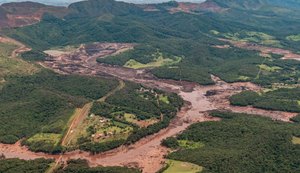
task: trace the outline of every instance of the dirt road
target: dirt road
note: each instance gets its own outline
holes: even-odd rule
[[[96,101],[103,102],[105,102],[107,98],[113,95],[118,91],[119,91],[125,87],[125,82],[123,80],[119,80],[119,85],[114,89],[101,98]]]
[[[0,42],[5,43],[10,43],[15,45],[19,47],[12,52],[10,57],[13,58],[17,58],[21,53],[26,52],[31,50],[31,49],[27,47],[27,46],[22,43],[11,38],[0,36]]]
[[[81,108],[77,108],[74,113],[73,118],[67,132],[64,137],[61,144],[63,146],[68,146],[72,140],[74,136],[75,134],[76,136],[76,130],[77,128],[83,121],[88,115],[93,104],[94,103],[88,103]]]

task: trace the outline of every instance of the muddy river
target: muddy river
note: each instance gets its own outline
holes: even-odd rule
[[[193,83],[158,79],[154,77],[145,70],[135,70],[121,67],[111,66],[96,63],[96,59],[85,56],[76,56],[77,61],[72,61],[73,56],[63,56],[55,58],[50,61],[41,63],[44,67],[52,69],[57,72],[65,74],[98,75],[107,75],[115,77],[119,79],[130,81],[142,84],[148,87],[161,89],[165,91],[178,93],[184,100],[185,104],[167,128],[155,134],[142,139],[134,144],[129,146],[123,146],[105,153],[93,155],[86,152],[78,151],[69,152],[61,155],[50,155],[43,153],[35,153],[30,151],[25,147],[23,147],[18,143],[11,145],[0,144],[0,154],[2,153],[8,158],[32,159],[41,158],[52,158],[59,162],[65,161],[69,159],[75,159],[79,158],[88,160],[90,166],[129,166],[141,168],[144,173],[153,173],[159,170],[163,165],[165,160],[164,156],[168,154],[169,150],[160,145],[161,140],[180,133],[194,123],[208,121],[218,121],[218,118],[209,117],[209,111],[216,110],[226,110],[236,112],[255,114],[270,117],[275,120],[287,121],[297,114],[277,111],[267,111],[250,107],[243,108],[241,107],[230,106],[228,99],[233,94],[246,90],[251,90],[258,91],[262,88],[249,82],[242,82],[229,84],[212,75],[212,77],[216,84],[209,86],[203,86]],[[207,96],[207,91],[214,91],[215,95]],[[77,59],[82,58],[79,62]]]

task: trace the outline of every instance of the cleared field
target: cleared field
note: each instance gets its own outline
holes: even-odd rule
[[[20,59],[14,58],[10,58],[12,53],[12,52],[18,48],[18,46],[12,43],[4,43],[0,42],[0,81],[3,81],[5,76],[10,75],[29,75],[34,73],[38,71],[37,67],[24,61]],[[1,82],[0,84],[1,86]]]
[[[187,149],[196,149],[200,148],[204,146],[204,144],[200,142],[196,142],[188,140],[179,140],[178,142],[180,147]]]
[[[295,144],[300,144],[300,138],[298,137],[293,136],[292,139],[292,143]]]
[[[266,71],[271,72],[275,72],[282,69],[282,68],[277,66],[273,66],[271,67],[264,64],[260,64],[262,65],[258,65],[260,69]]]
[[[293,41],[297,42],[300,41],[300,34],[296,35],[291,35],[286,37],[287,40]]]
[[[139,62],[133,59],[131,59],[125,63],[124,67],[136,69],[151,68],[159,67],[164,66],[168,66],[173,65],[178,63],[183,59],[180,57],[174,57],[174,59],[168,58],[163,57],[163,54],[159,52],[158,52],[154,54],[156,55],[152,55],[155,57],[152,62],[145,64]]]
[[[281,47],[280,41],[275,38],[275,37],[262,32],[247,31],[243,31],[234,33],[220,33],[217,31],[211,31],[212,34],[216,35],[220,35],[228,39],[230,39],[236,41],[241,41],[257,43],[259,44],[271,46]]]
[[[101,124],[102,125],[97,124],[94,126],[96,133],[91,136],[94,137],[94,141],[97,142],[105,142],[109,141],[122,139],[126,139],[133,130],[134,129],[130,126],[120,122],[107,120],[109,121],[106,122]]]
[[[92,139],[93,142],[104,142],[122,139],[126,139],[133,129],[132,127],[126,124],[99,116],[97,116],[91,115],[91,116],[85,119],[78,129],[78,133],[76,135],[73,139],[72,143],[73,145],[78,144],[78,140],[81,138],[85,138]]]
[[[239,80],[243,81],[247,81],[250,80],[250,77],[244,76],[239,76],[238,79]]]
[[[69,54],[75,51],[79,48],[79,46],[71,45],[64,47],[59,47],[44,51],[44,53],[45,53],[52,56],[60,56],[65,54]]]
[[[202,171],[203,169],[202,167],[191,163],[178,161],[174,160],[169,160],[168,159],[167,164],[170,164],[169,165],[168,169],[163,172],[164,173],[197,173]]]
[[[140,127],[146,127],[153,124],[157,123],[159,120],[154,118],[150,119],[142,120],[138,120],[136,116],[137,115],[126,113],[125,112],[124,117],[125,121],[138,125]]]
[[[159,96],[159,100],[167,104],[170,104],[170,102],[168,98],[168,96],[160,95]]]
[[[42,143],[44,144],[42,145],[46,145],[46,144],[51,146],[54,147],[58,145],[62,137],[62,135],[61,134],[47,133],[40,133],[36,134],[30,138],[26,141],[29,145],[38,145]]]

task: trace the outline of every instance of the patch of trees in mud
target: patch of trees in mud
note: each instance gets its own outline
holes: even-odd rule
[[[67,165],[68,166],[59,168],[54,172],[57,173],[96,173],[94,172],[101,173],[140,173],[140,171],[136,169],[123,167],[99,167],[89,168],[88,163],[84,160],[80,160],[72,160],[68,161]]]
[[[74,113],[75,108],[83,106],[86,103],[92,100],[97,99],[103,96],[119,84],[116,80],[100,78],[73,76],[74,75],[69,76],[59,75],[43,69],[41,72],[30,76],[15,76],[7,77],[7,81],[0,92],[0,120],[0,143],[14,143],[23,138],[29,138],[38,133],[47,134],[61,135],[65,132],[70,116]],[[31,150],[36,151],[53,152],[57,150],[57,145],[50,145],[45,141],[39,141],[38,145],[33,143],[29,147]],[[28,142],[24,141],[25,143],[29,144]]]
[[[300,96],[300,88],[281,88],[283,89],[279,89],[260,94],[252,91],[244,91],[231,97],[229,102],[233,105],[240,106],[250,106],[250,105],[254,107],[259,108],[270,110],[274,110],[292,112],[300,112],[300,102],[299,104]]]
[[[7,159],[3,158],[1,159],[0,160],[0,172],[3,173],[40,173],[45,172],[50,169],[51,165],[54,164],[54,160],[39,159],[31,160],[27,161],[18,159]],[[140,171],[136,169],[123,167],[98,167],[90,168],[88,165],[87,161],[83,160],[69,160],[66,164],[54,169],[53,172],[56,173],[96,173],[94,172],[101,173],[139,173]]]
[[[33,173],[39,173],[46,172],[46,171],[50,166],[51,163],[53,163],[53,160],[39,159],[27,161],[18,159],[7,159],[4,158],[0,159],[0,172],[3,173],[24,173],[28,172]]]
[[[171,93],[166,93],[159,90],[145,88],[140,85],[126,82],[126,86],[121,90],[117,92],[106,100],[106,102],[95,102],[92,108],[91,112],[96,115],[100,115],[111,120],[127,124],[133,127],[133,130],[126,139],[114,140],[106,142],[94,142],[87,138],[82,138],[78,141],[79,143],[79,148],[82,150],[89,151],[95,154],[113,149],[122,145],[127,145],[132,144],[145,137],[153,134],[158,132],[162,129],[168,127],[171,120],[175,117],[177,112],[183,104],[183,100],[175,94]],[[124,116],[124,113],[135,114],[137,121],[141,121],[151,119],[157,119],[159,121],[146,127],[140,127],[133,123],[120,118],[120,117]],[[168,103],[165,102],[159,99],[160,94],[165,95],[168,99]]]
[[[297,121],[290,123],[274,121],[268,118],[253,115],[222,112],[214,112],[210,115],[223,119],[218,122],[204,122],[191,125],[186,131],[174,138],[169,138],[163,142],[163,145],[170,147],[176,150],[176,151],[168,155],[167,158],[181,161],[190,162],[204,167],[203,172],[217,173],[222,172],[226,173],[237,172],[272,172],[276,173],[285,172],[300,172],[300,166],[299,157],[300,151],[300,145],[292,143],[292,137],[300,137],[300,125]],[[187,141],[191,144],[196,143],[203,143],[202,147],[190,148],[182,147],[179,142],[183,140]]]

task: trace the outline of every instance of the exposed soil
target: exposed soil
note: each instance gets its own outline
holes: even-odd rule
[[[0,13],[1,11],[0,17],[1,19],[0,24],[0,28],[15,27],[20,27],[28,25],[31,25],[40,22],[40,21],[42,17],[45,13],[51,13],[49,14],[54,15],[57,17],[62,17],[68,13],[68,9],[65,7],[59,7],[49,6],[37,3],[29,2],[22,2],[20,3],[7,3],[0,6]]]
[[[5,43],[10,43],[18,46],[18,48],[14,50],[11,54],[11,58],[17,58],[21,53],[26,52],[32,50],[20,42],[10,38],[6,37],[0,36],[0,42]]]
[[[228,10],[219,6],[219,5],[212,1],[204,1],[206,2],[199,3],[181,2],[177,2],[178,6],[177,7],[163,6],[159,6],[156,4],[143,4],[139,5],[144,11],[151,12],[160,11],[161,9],[159,8],[165,8],[165,10],[167,10],[172,14],[180,12],[195,14],[199,14],[202,12],[213,12],[218,13]]]
[[[270,117],[275,120],[289,121],[289,118],[295,116],[296,114],[274,111],[269,111],[247,107],[248,108],[231,106],[229,104],[228,97],[244,90],[249,90],[260,91],[260,87],[249,82],[242,82],[229,84],[221,80],[217,77],[213,76],[212,77],[216,84],[208,86],[202,86],[198,84],[189,82],[158,79],[145,70],[135,70],[122,67],[112,66],[97,63],[95,58],[100,58],[108,55],[105,50],[100,50],[89,57],[86,53],[86,50],[82,50],[70,55],[67,54],[56,57],[51,57],[46,61],[40,64],[63,74],[72,74],[91,75],[96,76],[101,75],[109,75],[117,78],[142,84],[148,87],[161,89],[165,91],[178,93],[184,100],[185,104],[172,121],[168,127],[155,134],[142,139],[134,144],[129,146],[123,146],[118,148],[101,154],[93,155],[86,152],[78,151],[71,152],[58,156],[31,152],[25,147],[21,147],[18,143],[14,145],[8,145],[0,144],[0,154],[3,153],[7,158],[16,157],[23,159],[32,159],[40,157],[55,158],[59,162],[79,158],[88,160],[90,166],[122,166],[137,167],[143,170],[144,173],[153,173],[159,170],[163,165],[165,161],[164,156],[168,154],[169,150],[159,145],[162,139],[179,134],[192,124],[197,122],[212,121],[217,121],[220,119],[209,116],[209,112],[217,109],[254,114]],[[115,43],[118,48],[120,44]]]
[[[226,45],[215,45],[211,47],[222,49],[226,49],[230,48],[230,45],[224,44]]]
[[[234,46],[240,48],[249,50],[253,50],[260,51],[262,56],[268,56],[270,53],[275,54],[281,55],[283,56],[282,59],[291,59],[300,61],[300,54],[293,53],[292,51],[279,48],[270,47],[264,46],[258,44],[241,41],[235,41],[227,39],[220,39],[218,40],[224,41],[230,43]]]
[[[206,1],[202,3],[196,3],[182,2],[178,2],[178,7],[169,9],[170,13],[184,12],[187,13],[204,12],[206,11],[218,13],[225,11],[226,9],[221,7],[217,4],[211,1]]]

